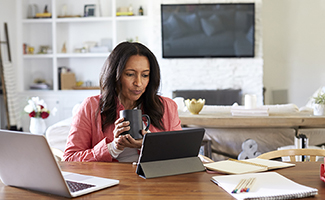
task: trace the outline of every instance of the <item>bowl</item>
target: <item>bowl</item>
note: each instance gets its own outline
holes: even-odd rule
[[[202,109],[205,103],[205,99],[197,99],[199,100],[193,99],[187,99],[186,101],[185,99],[185,104],[187,108],[190,112],[192,114],[199,114],[199,113]]]

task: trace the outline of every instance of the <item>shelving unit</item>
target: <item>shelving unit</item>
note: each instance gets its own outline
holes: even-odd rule
[[[109,51],[105,52],[95,53],[75,53],[75,49],[84,47],[86,42],[95,42],[100,45],[102,38],[112,42],[110,50],[122,41],[131,39],[135,41],[137,37],[142,43],[147,44],[147,38],[146,34],[148,17],[146,10],[148,7],[148,0],[139,0],[135,1],[129,0],[82,0],[78,1],[72,0],[16,0],[18,7],[20,29],[22,33],[20,38],[21,52],[23,52],[23,43],[34,47],[34,54],[21,54],[21,71],[23,75],[19,89],[21,91],[30,91],[29,87],[33,82],[35,78],[41,78],[46,80],[51,86],[50,91],[60,91],[58,87],[58,68],[64,66],[69,68],[76,74],[77,80],[86,81],[91,81],[93,86],[98,86],[98,77],[102,66],[105,60],[109,56]],[[66,15],[83,15],[84,7],[87,4],[96,4],[96,11],[94,17],[74,17],[60,18],[61,11],[66,4]],[[47,4],[47,11],[53,14],[51,18],[34,19],[28,18],[28,8],[35,5],[38,7],[38,11],[41,13]],[[132,7],[135,14],[134,16],[116,16],[117,7],[128,7]],[[38,54],[40,46],[49,46],[52,52],[45,54]],[[139,17],[137,11],[141,5],[144,10],[144,15]],[[61,50],[65,43],[67,52],[62,54]]]
[[[28,97],[38,96],[46,101],[49,109],[56,108],[58,109],[56,116],[52,116],[47,119],[47,126],[71,116],[71,111],[74,105],[81,102],[85,98],[92,95],[99,94],[99,90],[94,87],[91,87],[84,90],[59,90],[58,68],[64,66],[70,68],[73,73],[75,73],[77,81],[90,81],[93,86],[99,86],[99,73],[104,63],[110,52],[90,53],[75,53],[75,48],[82,47],[86,41],[93,41],[100,43],[102,39],[106,38],[111,40],[111,49],[121,42],[131,38],[135,40],[136,36],[141,43],[148,44],[148,17],[147,13],[149,0],[70,0],[16,0],[17,10],[17,30],[18,58],[17,62],[18,70],[18,89],[21,99],[22,109]],[[66,15],[83,15],[85,4],[96,4],[96,11],[94,17],[78,17],[62,18],[57,16],[62,15],[61,9],[66,5]],[[52,17],[39,19],[28,18],[28,8],[31,4],[32,8],[36,4],[42,14],[46,4],[48,12],[52,13]],[[30,86],[36,78],[45,79],[52,87],[48,90],[31,90]],[[116,11],[118,7],[132,5],[135,16],[116,16]],[[23,54],[23,44],[27,44],[35,48],[33,54]],[[36,54],[39,50],[40,46],[49,46],[52,51],[46,54]],[[139,16],[137,11],[141,4],[144,10],[144,16]],[[29,118],[23,119],[24,130],[28,129]],[[61,52],[64,42],[66,45],[66,53]],[[99,3],[102,7],[99,13]]]

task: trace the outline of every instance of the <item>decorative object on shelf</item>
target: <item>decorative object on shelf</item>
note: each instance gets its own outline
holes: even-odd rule
[[[51,17],[51,13],[48,12],[48,8],[46,4],[43,12],[44,13],[36,13],[35,18],[51,18],[52,16]]]
[[[121,7],[117,8],[116,16],[132,16],[134,15],[133,11],[133,7],[132,9],[129,9],[133,6],[130,5],[130,7]]]
[[[35,19],[36,18],[51,18],[51,13],[36,13]]]
[[[95,15],[95,8],[96,8],[95,4],[86,4],[84,7],[84,17],[94,17]]]
[[[92,82],[88,80],[89,81],[87,81],[83,84],[87,87],[91,87],[92,86]]]
[[[62,53],[67,53],[66,44],[66,43],[65,41],[62,47],[61,52]]]
[[[68,6],[65,4],[63,5],[62,6],[60,11],[60,15],[56,16],[59,18],[79,18],[83,16],[81,15],[68,15],[67,10],[68,10]]]
[[[78,47],[74,49],[74,53],[86,53],[87,51],[88,50],[84,47],[79,47],[78,45]]]
[[[46,4],[43,12],[44,13],[48,13],[48,8]]]
[[[27,18],[34,18],[36,17],[36,13],[40,12],[39,11],[38,6],[35,4],[30,4],[28,5]]]
[[[86,52],[90,52],[90,49],[95,47],[98,46],[98,45],[96,41],[85,41],[87,42],[83,42],[83,48],[87,49],[86,50]]]
[[[313,106],[314,110],[313,109],[313,114],[317,116],[321,116],[325,114],[325,93],[319,92],[317,96],[313,97],[314,102]]]
[[[28,49],[27,54],[34,54],[34,47],[30,46],[28,46]]]
[[[23,43],[23,54],[27,54],[28,50],[28,45],[25,43]]]
[[[133,13],[133,7],[131,3],[128,8],[128,12]]]
[[[205,99],[197,99],[199,100],[193,99],[187,99],[186,101],[185,99],[185,104],[187,108],[190,112],[192,114],[199,114],[199,113],[202,109],[205,103]]]
[[[85,83],[82,81],[77,81],[76,83],[76,87],[80,87]]]
[[[43,99],[39,99],[39,97],[32,97],[32,98],[28,100],[28,105],[25,106],[24,109],[25,112],[28,113],[29,117],[31,118],[30,123],[30,132],[34,134],[44,135],[46,129],[46,125],[44,119],[48,118],[50,113],[50,111],[45,107],[47,107],[46,104]]]
[[[40,49],[38,53],[39,54],[45,54],[52,53],[52,51],[49,46],[45,45],[41,45],[40,48]]]
[[[50,89],[50,84],[47,83],[45,79],[36,78],[33,83],[34,84],[30,85],[30,89],[45,90],[46,90]]]
[[[76,86],[76,79],[75,74],[70,72],[64,73],[61,71],[61,90],[69,90],[74,89],[72,88]]]
[[[141,16],[145,15],[144,14],[142,6],[140,6],[139,11],[139,15]]]
[[[62,4],[61,11],[61,16],[67,16],[67,6],[65,3],[63,6]]]

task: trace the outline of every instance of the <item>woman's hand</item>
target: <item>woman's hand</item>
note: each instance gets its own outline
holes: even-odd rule
[[[114,144],[117,149],[122,150],[126,147],[135,148],[141,148],[142,144],[142,139],[135,140],[132,136],[128,134],[126,135],[120,135],[124,132],[130,130],[129,121],[124,121],[123,123],[124,118],[119,118],[119,119],[115,121],[115,127],[113,132],[114,134]],[[144,130],[142,130],[142,135],[145,135],[147,132]]]
[[[115,124],[115,127],[113,131],[114,137],[114,138],[118,138],[123,132],[131,130],[130,129],[130,125],[129,127],[130,122],[128,121],[124,121],[124,118],[122,117],[118,119],[117,119],[114,124]]]
[[[123,150],[125,146],[123,144],[124,139],[123,139],[125,135],[120,135],[124,132],[130,130],[129,121],[124,121],[124,119],[125,118],[121,117],[114,122],[115,126],[113,132],[114,136],[114,140],[113,143],[116,149]]]
[[[114,137],[115,138],[113,142],[115,146],[116,149],[122,150],[126,147],[135,148],[141,148],[142,144],[142,139],[136,140],[130,135],[129,134],[125,135],[120,135],[124,132],[130,130],[129,121],[124,121],[124,120],[123,116],[115,121],[115,127],[113,131]],[[144,130],[142,130],[142,135],[145,135],[147,132]]]
[[[119,145],[124,146],[122,147],[137,148],[141,148],[142,144],[142,139],[139,139],[135,140],[131,135],[127,134],[128,135],[123,135],[118,138],[118,141]]]
[[[141,148],[143,139],[134,139],[131,135],[127,134],[128,135],[123,135],[118,138],[119,142],[118,143],[125,147],[134,148]],[[142,130],[142,135],[144,136],[147,132],[144,130]]]

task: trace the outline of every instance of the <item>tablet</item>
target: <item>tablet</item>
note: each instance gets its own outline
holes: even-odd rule
[[[191,165],[193,160],[196,170],[204,170],[204,167],[198,156],[202,141],[204,136],[205,130],[204,128],[187,128],[179,131],[147,133],[144,137],[140,155],[137,170],[137,174],[142,175],[146,173],[146,165],[147,165],[159,162],[159,166],[166,165],[166,163],[171,164],[170,161],[176,161],[172,163],[178,166],[179,159],[183,159],[190,160]],[[178,174],[184,169],[191,166],[182,166],[178,172],[169,172],[168,175]],[[155,169],[151,169],[150,171]],[[198,164],[197,159],[199,162]]]

